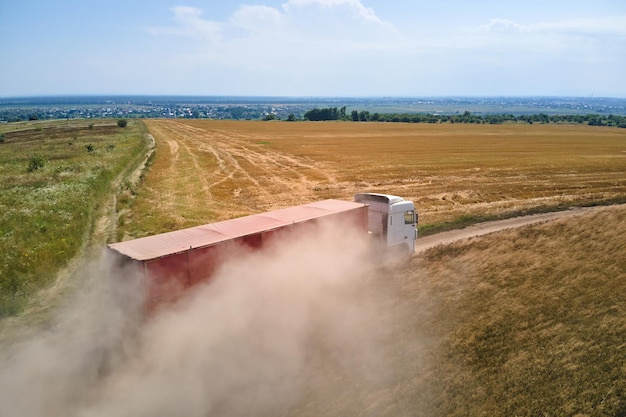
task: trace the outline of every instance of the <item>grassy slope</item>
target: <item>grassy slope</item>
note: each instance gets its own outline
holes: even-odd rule
[[[118,127],[115,120],[100,120],[96,122],[86,120],[37,122],[9,124],[1,126],[7,140],[0,145],[0,173],[3,179],[0,189],[0,252],[2,256],[0,264],[0,317],[19,313],[25,307],[33,293],[53,281],[58,271],[74,257],[92,232],[95,211],[112,192],[111,184],[114,179],[145,146],[143,125],[139,122],[132,122],[124,129]],[[29,172],[29,162],[34,154],[42,155],[45,163],[42,168]]]
[[[430,411],[427,415],[576,415],[624,415],[626,411],[626,245],[626,208],[606,208],[593,215],[524,228],[434,250],[412,262],[412,268],[419,270],[419,280],[406,280],[408,270],[397,275],[403,300],[400,313],[408,325],[409,336],[397,334],[398,339],[410,353],[412,344],[431,339],[431,348],[404,355],[400,373],[408,401],[418,416],[421,405]],[[415,369],[410,365],[421,362],[423,369]]]
[[[388,270],[371,289],[376,295],[366,298],[380,314],[369,322],[367,333],[374,339],[382,337],[374,358],[382,364],[371,374],[360,371],[347,374],[341,372],[341,363],[326,371],[322,384],[311,389],[290,415],[299,416],[334,416],[357,415],[382,416],[626,416],[626,236],[622,233],[626,226],[626,207],[610,207],[582,216],[500,233],[434,249],[414,258],[402,268]],[[366,369],[372,365],[368,362],[361,365]]]

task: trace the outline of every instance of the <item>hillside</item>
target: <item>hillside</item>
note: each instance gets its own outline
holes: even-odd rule
[[[626,344],[626,238],[623,233],[626,227],[626,208],[606,208],[596,213],[523,228],[431,250],[394,276],[399,296],[397,341],[401,343],[396,389],[408,396],[396,400],[413,411],[409,415],[501,415],[624,415],[626,411]]]

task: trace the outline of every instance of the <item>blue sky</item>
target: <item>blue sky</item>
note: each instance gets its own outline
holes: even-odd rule
[[[249,0],[245,1],[155,0],[109,0],[105,1],[65,0],[0,0],[0,97],[40,95],[125,94],[300,96],[459,96],[545,95],[626,97],[626,0],[529,0],[521,1],[491,0],[405,0]]]

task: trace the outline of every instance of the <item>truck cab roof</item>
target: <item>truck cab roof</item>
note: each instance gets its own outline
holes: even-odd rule
[[[405,201],[402,197],[387,194],[375,193],[359,193],[355,195],[354,200],[357,202],[365,203],[370,202],[381,202],[386,204],[391,205]]]

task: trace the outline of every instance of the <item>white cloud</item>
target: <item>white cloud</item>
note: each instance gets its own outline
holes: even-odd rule
[[[361,49],[369,45],[397,42],[401,37],[399,32],[389,23],[379,19],[373,9],[364,6],[360,0],[288,0],[280,9],[262,5],[244,5],[239,7],[227,21],[219,22],[203,19],[201,9],[181,6],[172,8],[174,25],[169,27],[150,28],[149,32],[153,34],[185,35],[195,37],[201,42],[214,42],[218,40],[240,46],[239,39],[253,39],[253,44],[256,36],[279,38],[292,45],[300,43],[307,48],[315,44],[310,41],[331,41],[335,44],[341,43],[353,46],[360,45]],[[324,48],[332,48],[332,44],[325,43]]]
[[[466,29],[464,36],[456,39],[449,38],[442,41],[449,49],[473,50],[490,58],[514,57],[525,61],[536,60],[538,66],[550,63],[552,69],[556,58],[568,63],[576,61],[587,62],[600,59],[604,61],[608,55],[614,56],[616,52],[626,48],[626,16],[613,16],[604,18],[585,18],[527,23],[520,23],[510,19],[500,18],[491,19],[487,24]]]
[[[237,9],[230,19],[229,23],[238,28],[253,33],[267,33],[277,29],[284,25],[285,16],[278,10],[274,8],[266,6],[251,6],[245,5]]]
[[[496,18],[497,19],[492,19],[489,23],[480,27],[480,31],[491,32],[514,32],[514,33],[527,31],[525,27],[510,20],[506,19]]]
[[[202,19],[203,10],[197,8],[184,6],[178,6],[170,9],[173,14],[173,20],[176,24],[175,26],[163,27],[154,27],[146,29],[151,33],[155,35],[180,35],[201,38],[205,40],[216,41],[220,39],[220,33],[222,28],[222,24],[218,22]]]
[[[473,27],[445,25],[433,27],[418,19],[402,33],[392,23],[381,19],[371,7],[366,7],[361,0],[286,0],[278,7],[257,4],[238,6],[227,18],[217,21],[205,18],[202,10],[190,7],[173,8],[172,26],[151,29],[152,34],[163,35],[158,43],[174,42],[176,58],[170,50],[161,61],[159,70],[178,75],[179,85],[208,94],[292,95],[417,95],[451,91],[455,94],[503,94],[511,90],[527,92],[521,85],[529,79],[545,80],[546,94],[554,86],[563,90],[579,82],[564,77],[563,65],[590,73],[595,67],[614,68],[604,82],[608,86],[615,83],[617,68],[623,60],[617,52],[623,50],[626,33],[626,16],[575,19],[546,22],[524,22],[496,17],[483,25],[475,23]],[[185,36],[184,43],[176,39]],[[535,88],[540,92],[543,83]]]
[[[373,9],[363,5],[360,0],[288,0],[287,3],[283,4],[283,9],[289,11],[295,7],[318,6],[329,8],[345,6],[354,11],[355,11],[357,16],[365,21],[374,22],[379,24],[388,25],[379,19]]]
[[[626,15],[624,16],[614,16],[603,18],[582,18],[551,22],[543,22],[527,24],[519,24],[511,20],[499,18],[493,19],[487,24],[480,27],[480,30],[485,32],[526,33],[534,33],[549,34],[547,33],[570,35],[603,35],[626,36]]]
[[[266,94],[269,89],[277,94],[297,94],[303,85],[309,90],[304,94],[321,95],[341,94],[338,89],[350,84],[354,89],[390,69],[387,54],[393,54],[404,40],[398,31],[389,23],[379,19],[373,9],[366,7],[358,0],[288,0],[278,8],[261,5],[244,5],[237,8],[228,18],[218,22],[204,19],[202,10],[190,7],[172,8],[174,25],[150,30],[154,35],[187,36],[184,44],[177,45],[177,59],[162,59],[160,70],[184,75],[187,83],[197,80],[198,85],[214,84],[217,89],[236,88],[254,94]],[[279,85],[290,90],[281,93],[274,86]]]

